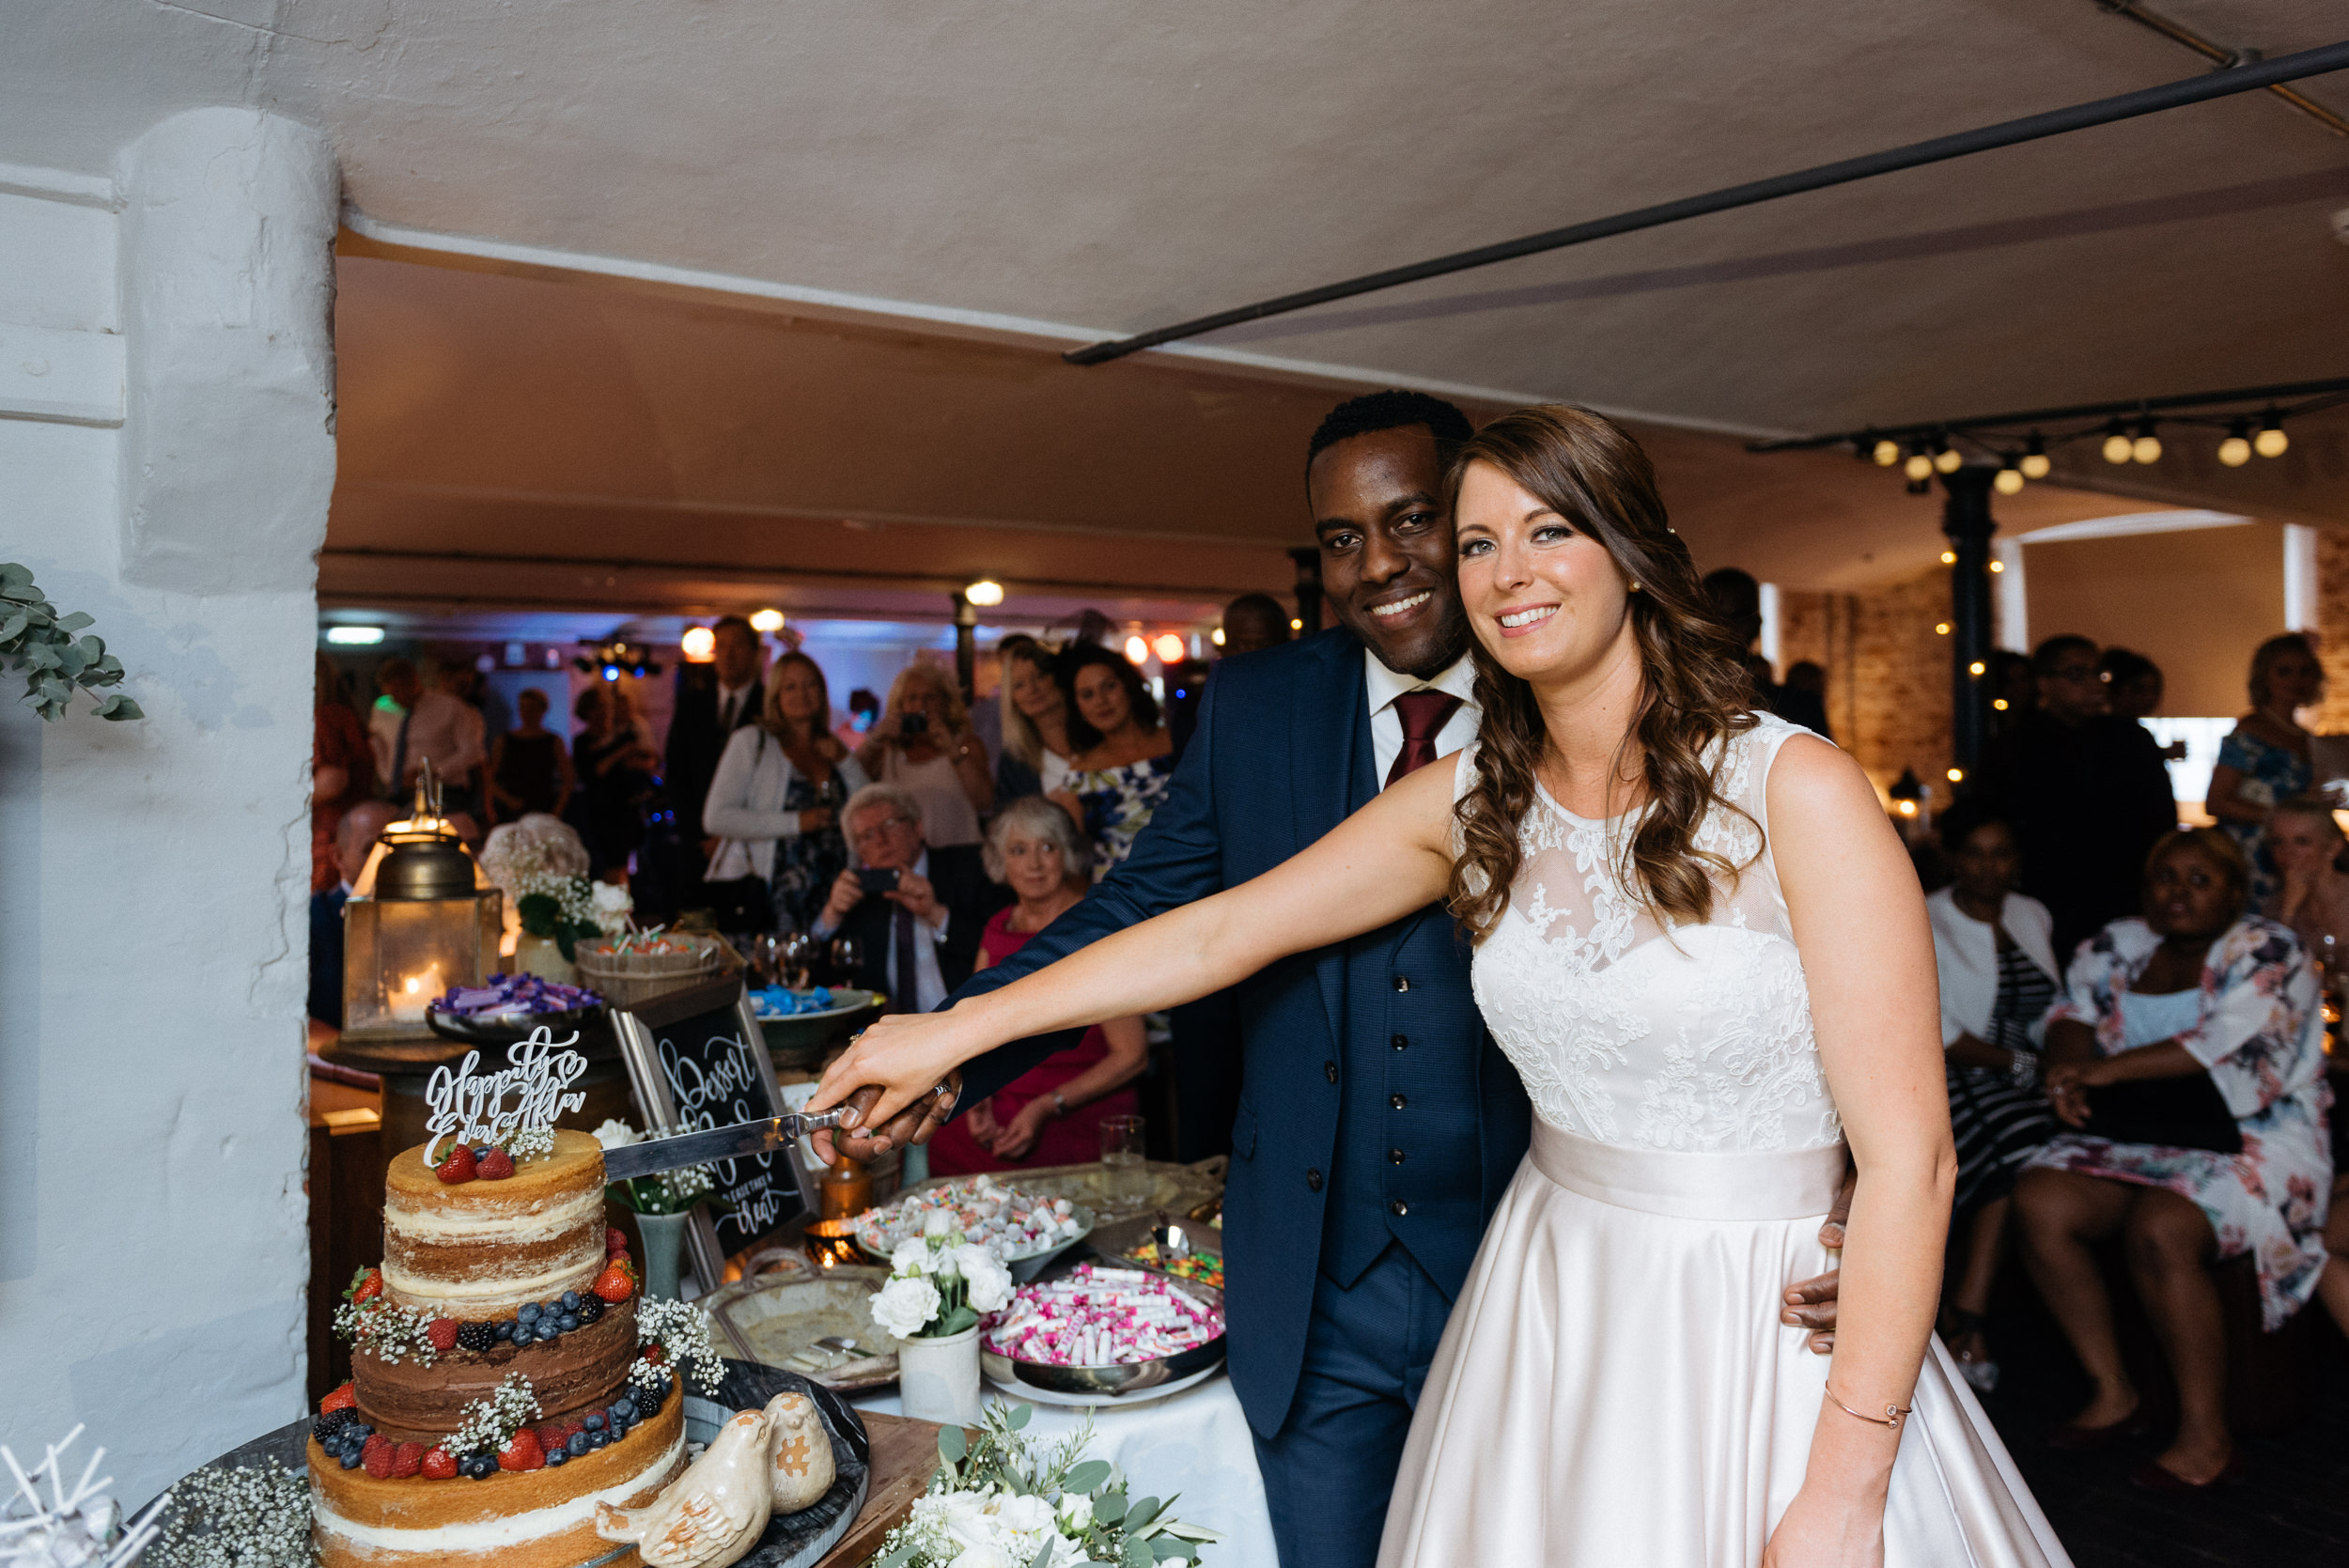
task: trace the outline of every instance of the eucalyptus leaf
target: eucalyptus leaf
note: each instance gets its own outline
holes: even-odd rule
[[[1125,1519],[1127,1509],[1126,1498],[1117,1493],[1109,1491],[1093,1500],[1094,1517],[1106,1525],[1118,1525]]]
[[[146,716],[132,698],[124,693],[116,693],[103,698],[96,710],[97,716],[102,720],[115,721],[139,720]]]
[[[1107,1462],[1095,1459],[1081,1462],[1070,1469],[1064,1481],[1065,1490],[1088,1496],[1109,1479],[1112,1467]]]
[[[1023,1404],[1012,1407],[1005,1419],[1008,1425],[1016,1431],[1024,1429],[1034,1412],[1033,1405]]]
[[[29,618],[24,612],[19,611],[8,618],[5,624],[0,624],[0,644],[5,644],[23,635],[29,626]]]
[[[969,1451],[966,1436],[962,1428],[954,1424],[941,1427],[938,1439],[938,1448],[941,1457],[950,1465],[958,1464],[967,1454]]]
[[[1054,1548],[1057,1539],[1055,1535],[1048,1533],[1036,1555],[1032,1560],[1030,1568],[1050,1568]]]
[[[95,623],[95,618],[86,613],[77,612],[59,618],[54,623],[58,630],[69,632],[77,631]]]
[[[1123,1558],[1127,1568],[1150,1568],[1157,1559],[1148,1541],[1130,1537],[1125,1544]]]
[[[1189,1542],[1170,1536],[1162,1536],[1151,1541],[1151,1548],[1156,1559],[1160,1561],[1176,1559],[1188,1561],[1195,1560],[1195,1547]]]
[[[1129,1505],[1125,1519],[1126,1528],[1130,1532],[1144,1529],[1162,1510],[1163,1506],[1156,1497],[1144,1497]]]

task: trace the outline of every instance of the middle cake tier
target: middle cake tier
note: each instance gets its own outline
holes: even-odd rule
[[[540,1421],[554,1421],[609,1404],[640,1351],[634,1298],[609,1307],[597,1321],[551,1340],[521,1345],[501,1342],[484,1352],[460,1349],[439,1356],[429,1367],[410,1357],[390,1362],[365,1349],[354,1352],[352,1362],[357,1407],[363,1420],[394,1441],[436,1442],[461,1424],[467,1405],[488,1398],[507,1376],[518,1374],[528,1380],[541,1409]]]

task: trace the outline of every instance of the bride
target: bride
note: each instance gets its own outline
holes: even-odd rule
[[[1710,613],[1642,450],[1607,419],[1550,405],[1504,415],[1468,442],[1452,470],[1461,590],[1474,629],[1482,730],[1471,747],[1397,784],[1309,849],[1258,879],[1096,942],[1030,977],[938,1014],[884,1017],[827,1072],[815,1109],[878,1083],[877,1126],[962,1063],[1006,1041],[1174,1004],[1226,987],[1283,955],[1347,939],[1444,897],[1476,944],[1473,988],[1491,1032],[1519,1070],[1536,1112],[1532,1146],[1488,1228],[1418,1404],[1382,1542],[1380,1566],[1489,1563],[2034,1568],[2069,1561],[1931,1331],[1954,1173],[1929,933],[1917,878],[1866,778],[1830,744],[1745,707],[1740,651]],[[1753,1309],[1830,1264],[1816,1239],[1849,1145],[1859,1177],[1843,1247],[1841,1316],[1831,1360],[1809,1355],[1799,1327],[1770,1328]]]

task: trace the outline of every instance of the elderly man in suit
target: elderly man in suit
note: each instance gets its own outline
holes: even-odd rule
[[[1003,900],[986,876],[978,846],[926,846],[921,805],[911,794],[892,784],[868,784],[849,798],[841,816],[856,863],[839,875],[811,931],[820,940],[843,934],[858,941],[857,986],[887,993],[894,1009],[931,1011],[972,974],[984,922]]]

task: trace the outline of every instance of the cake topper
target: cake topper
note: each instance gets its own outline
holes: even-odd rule
[[[577,1032],[558,1046],[543,1024],[527,1038],[507,1048],[508,1069],[485,1076],[474,1076],[480,1053],[470,1050],[453,1071],[445,1063],[433,1071],[425,1094],[431,1110],[425,1126],[431,1135],[422,1152],[428,1168],[439,1164],[437,1152],[444,1139],[497,1144],[517,1157],[552,1150],[552,1127],[559,1115],[583,1108],[584,1094],[565,1092],[587,1070],[585,1057],[566,1048],[578,1042]]]

